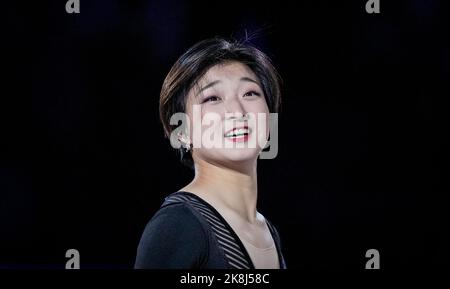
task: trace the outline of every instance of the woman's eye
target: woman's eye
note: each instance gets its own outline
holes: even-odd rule
[[[250,91],[246,93],[245,92],[244,96],[254,96],[252,95],[260,96],[260,93],[259,93],[255,91]]]
[[[215,96],[211,96],[209,97],[208,97],[201,102],[203,103],[210,102],[214,102],[220,100],[219,97]]]

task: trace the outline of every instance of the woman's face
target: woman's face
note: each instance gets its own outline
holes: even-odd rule
[[[269,109],[259,80],[249,67],[237,61],[228,61],[211,67],[207,72],[189,92],[186,105],[186,112],[190,120],[190,133],[189,138],[194,146],[192,150],[194,161],[199,158],[207,161],[224,165],[239,162],[255,161],[267,141],[268,131]]]

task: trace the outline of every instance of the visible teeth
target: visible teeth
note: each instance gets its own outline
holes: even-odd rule
[[[240,128],[242,129],[236,129],[230,132],[225,135],[226,137],[239,136],[246,134],[250,133],[249,132],[249,130],[245,128]]]

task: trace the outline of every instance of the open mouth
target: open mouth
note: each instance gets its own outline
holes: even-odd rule
[[[240,127],[234,128],[226,132],[224,135],[225,138],[230,139],[234,141],[244,140],[244,141],[248,139],[249,134],[251,133],[251,129],[246,126],[242,126],[244,127]]]

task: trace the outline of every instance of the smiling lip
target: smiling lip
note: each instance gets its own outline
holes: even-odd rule
[[[227,131],[224,135],[225,138],[230,140],[234,142],[244,142],[248,140],[249,138],[249,134],[251,133],[251,129],[247,126],[243,126],[239,127],[236,127]],[[231,132],[240,130],[241,129],[245,129],[248,131],[245,134],[237,136],[225,136]]]
[[[248,130],[248,134],[250,134],[251,130],[248,126],[243,126],[239,127],[236,127],[229,130],[224,133],[224,137],[225,136],[229,133],[235,130],[244,129]]]
[[[244,142],[248,141],[249,137],[248,133],[247,135],[238,136],[234,137],[227,137],[225,138],[234,142]]]

